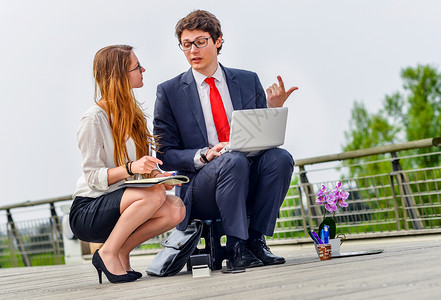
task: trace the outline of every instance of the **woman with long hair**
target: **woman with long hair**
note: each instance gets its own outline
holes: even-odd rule
[[[146,122],[146,118],[134,96],[132,89],[142,87],[144,69],[140,64],[130,45],[117,45],[106,47],[98,51],[93,61],[93,72],[95,80],[95,104],[82,116],[77,134],[78,145],[81,152],[83,173],[78,181],[69,217],[71,229],[78,239],[89,242],[104,243],[101,248],[94,253],[92,263],[97,270],[100,284],[103,271],[111,283],[134,281],[143,275],[131,268],[129,257],[132,250],[147,240],[171,229],[181,222],[185,215],[185,209],[180,198],[165,193],[173,186],[161,184],[151,187],[127,188],[123,186],[125,180],[138,176],[145,177],[170,176],[170,173],[162,173],[156,166],[163,163],[152,155],[151,150],[156,148],[155,137],[149,133]]]

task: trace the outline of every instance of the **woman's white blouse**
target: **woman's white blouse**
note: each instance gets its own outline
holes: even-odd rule
[[[109,186],[107,170],[116,167],[114,163],[114,144],[112,132],[106,112],[98,105],[94,105],[85,112],[81,119],[77,135],[78,144],[82,157],[82,163],[83,175],[78,179],[76,190],[73,195],[73,199],[77,196],[90,197],[95,198],[107,193],[114,191],[122,187],[125,179]],[[136,147],[131,137],[127,142],[127,149],[130,160],[136,161]]]

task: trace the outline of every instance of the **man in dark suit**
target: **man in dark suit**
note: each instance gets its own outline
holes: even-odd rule
[[[166,170],[175,170],[191,179],[190,183],[176,188],[176,193],[183,199],[187,209],[186,218],[177,228],[184,231],[190,219],[221,219],[227,239],[227,250],[228,258],[233,268],[243,268],[284,263],[284,258],[274,255],[266,245],[264,235],[272,236],[279,210],[290,184],[294,162],[290,154],[284,149],[276,148],[263,151],[260,155],[249,157],[240,152],[219,153],[229,140],[229,124],[233,110],[273,107],[281,107],[296,87],[285,90],[282,79],[278,76],[279,85],[275,84],[267,89],[268,101],[257,75],[252,72],[224,67],[218,63],[217,57],[223,43],[220,23],[214,15],[206,11],[197,10],[180,20],[176,26],[176,33],[180,47],[191,66],[190,70],[158,86],[154,117],[154,132],[159,138],[160,147],[157,155],[163,162],[162,168]]]

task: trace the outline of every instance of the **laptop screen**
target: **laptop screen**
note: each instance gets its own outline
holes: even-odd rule
[[[239,110],[233,111],[230,133],[230,145],[229,147],[231,151],[238,151],[245,152],[265,150],[279,146],[284,143],[286,128],[288,108],[284,107],[279,108],[267,108],[261,109]]]

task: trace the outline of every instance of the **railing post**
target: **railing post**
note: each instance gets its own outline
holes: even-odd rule
[[[299,185],[297,185],[297,189],[299,196],[299,202],[301,210],[302,220],[303,225],[304,233],[307,238],[308,235],[308,223],[306,219],[306,214],[303,203],[302,198],[301,186]],[[312,222],[312,220],[309,213],[309,226],[311,226]],[[309,204],[308,207],[309,209]]]
[[[390,175],[389,180],[390,178],[390,182],[393,199],[394,207],[395,211],[395,215],[396,221],[397,231],[400,231],[401,229],[399,214],[399,210],[396,193],[395,192],[394,179],[394,175]]]
[[[62,238],[62,227],[61,222],[57,214],[56,213],[54,202],[52,202],[51,201],[50,206],[51,215],[54,221],[57,234],[59,237],[59,239],[58,240]]]
[[[60,242],[59,238],[58,229],[55,227],[57,226],[55,221],[53,217],[51,217],[50,228],[52,244],[52,246],[54,257],[54,263],[57,264],[61,264],[61,259]]]
[[[16,242],[22,257],[23,262],[25,266],[31,266],[31,262],[25,248],[23,243],[19,235],[18,231],[16,227],[9,209],[6,210],[7,216],[9,227],[14,238]]]
[[[57,214],[56,213],[54,202],[51,202],[50,205],[51,216],[52,222],[51,230],[52,236],[52,241],[54,253],[54,260],[56,264],[61,264],[61,251],[63,240],[62,226],[59,218]]]
[[[416,229],[424,229],[424,224],[421,222],[419,212],[417,208],[415,208],[416,204],[409,183],[409,181],[406,175],[403,171],[398,159],[396,152],[391,152],[392,162],[392,166],[393,170],[396,174],[397,182],[398,182],[403,204],[404,216],[405,225],[406,231],[408,228],[406,217],[408,211],[410,219],[411,217],[413,228]]]
[[[11,267],[18,267],[18,265],[16,251],[14,244],[14,239],[10,229],[8,227],[7,229],[8,243],[9,251],[9,255]]]
[[[309,183],[304,166],[302,165],[303,166],[299,166],[300,172],[300,181],[304,189],[306,195],[309,219],[309,226],[311,230],[314,226],[312,218],[321,215],[321,213],[320,209],[316,206],[315,200],[315,195],[312,184]]]

